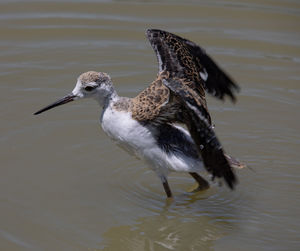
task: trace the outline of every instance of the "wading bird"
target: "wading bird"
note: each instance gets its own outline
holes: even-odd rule
[[[212,174],[212,178],[223,178],[229,187],[233,189],[237,182],[233,167],[242,165],[233,158],[226,155],[213,129],[210,115],[208,111],[205,96],[205,91],[221,100],[228,96],[235,102],[234,92],[238,91],[238,87],[228,75],[218,67],[216,63],[206,53],[201,47],[194,43],[169,32],[153,29],[148,29],[146,34],[157,56],[159,67],[157,78],[149,86],[134,98],[120,97],[114,89],[110,76],[106,73],[91,71],[81,74],[77,80],[76,86],[70,94],[33,114],[37,115],[54,107],[82,98],[94,98],[102,108],[100,122],[105,133],[120,145],[145,161],[161,180],[167,197],[172,197],[172,193],[167,180],[167,176],[170,171],[181,172],[187,172],[198,182],[198,190],[208,189],[209,183],[198,174],[204,168]],[[188,130],[178,125],[183,123]]]

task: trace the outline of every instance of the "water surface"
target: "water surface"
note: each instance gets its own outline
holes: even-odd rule
[[[300,72],[300,2],[291,0],[233,1],[93,1],[2,1],[0,3],[0,115],[1,119],[0,130],[1,173],[0,180],[0,250],[7,250],[299,250],[300,242],[299,202],[300,198],[299,138]],[[208,103],[217,132],[227,152],[247,163],[252,168],[238,171],[239,184],[235,192],[214,183],[209,191],[194,194],[187,191],[194,183],[186,174],[172,174],[169,181],[175,197],[173,204],[167,202],[160,180],[141,162],[121,150],[105,136],[98,124],[100,109],[94,101],[88,100],[63,106],[39,116],[32,116],[34,112],[71,91],[79,74],[88,70],[109,72],[120,95],[133,97],[155,78],[157,71],[156,58],[144,34],[146,28],[162,28],[191,39],[204,47],[239,84],[242,90],[235,105],[208,97]]]

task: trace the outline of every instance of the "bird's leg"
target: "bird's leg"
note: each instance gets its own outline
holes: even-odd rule
[[[200,191],[205,190],[209,188],[209,183],[203,178],[198,174],[194,172],[189,172],[190,175],[195,179],[198,184],[198,186],[195,190],[194,188],[194,191]]]
[[[168,198],[172,198],[172,193],[171,191],[166,177],[161,177],[162,183],[165,191]]]

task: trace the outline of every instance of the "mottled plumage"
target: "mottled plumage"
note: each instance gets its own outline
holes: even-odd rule
[[[170,96],[170,92],[168,88],[164,85],[159,74],[159,77],[148,87],[140,93],[134,98],[132,100],[132,110],[131,110],[133,118],[139,121],[151,121],[156,119],[160,115],[162,108],[168,104]]]
[[[207,107],[204,89],[205,89],[222,99],[226,94],[235,100],[232,90],[238,88],[232,81],[205,53],[202,49],[191,42],[168,32],[157,30],[148,30],[147,35],[154,50],[155,50],[159,64],[159,73],[157,79],[145,90],[140,93],[137,97],[133,99],[132,114],[133,118],[143,122],[147,121],[153,123],[170,123],[179,122],[186,124],[208,171],[213,174],[213,177],[223,177],[229,186],[233,188],[236,182],[236,178],[234,174],[231,166],[224,154],[222,147],[211,126],[211,119]],[[221,83],[213,83],[219,79]],[[200,64],[203,57],[204,63]],[[164,88],[165,85],[168,89]]]
[[[138,157],[144,159],[162,180],[165,191],[168,197],[172,196],[167,180],[168,171],[176,171],[189,172],[194,179],[199,183],[199,189],[208,189],[208,183],[198,174],[203,165],[215,177],[224,178],[229,187],[233,188],[237,181],[233,168],[242,166],[237,160],[225,154],[223,149],[212,128],[210,115],[208,111],[205,96],[205,91],[222,100],[226,95],[235,101],[234,92],[238,90],[237,86],[224,71],[223,72],[201,47],[186,39],[165,31],[152,29],[147,31],[147,36],[157,56],[159,67],[158,77],[145,89],[134,98],[119,97],[114,89],[109,75],[105,73],[90,71],[79,76],[77,83],[71,94],[35,113],[38,114],[59,105],[64,104],[79,98],[92,97],[98,101],[103,110],[100,118],[100,122],[104,131],[121,146]],[[174,123],[182,123],[186,125],[188,131],[178,125]]]

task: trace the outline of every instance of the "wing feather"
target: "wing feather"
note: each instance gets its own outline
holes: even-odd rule
[[[198,66],[199,72],[201,77],[204,82],[204,87],[207,92],[212,95],[223,100],[226,95],[234,102],[236,101],[235,92],[239,92],[239,87],[229,75],[217,65],[213,59],[207,54],[205,50],[193,42],[182,38],[182,40],[186,45],[191,53],[193,54],[196,59],[196,63]]]
[[[237,182],[237,179],[231,166],[223,151],[221,144],[215,134],[208,118],[207,111],[203,106],[196,95],[197,94],[179,79],[168,79],[162,81],[178,99],[183,103],[185,108],[183,113],[185,117],[184,121],[187,126],[192,137],[197,147],[197,149],[203,160],[205,168],[215,177],[223,178],[232,190]]]
[[[149,29],[147,32],[147,36],[157,56],[159,64],[159,70],[162,71],[166,70],[171,72],[175,72],[177,76],[191,79],[195,82],[196,86],[200,85],[210,94],[218,98],[223,100],[225,96],[230,97],[233,102],[236,101],[235,92],[239,91],[239,88],[232,78],[219,67],[210,56],[206,54],[205,50],[193,42],[171,33],[165,31],[154,29]]]

